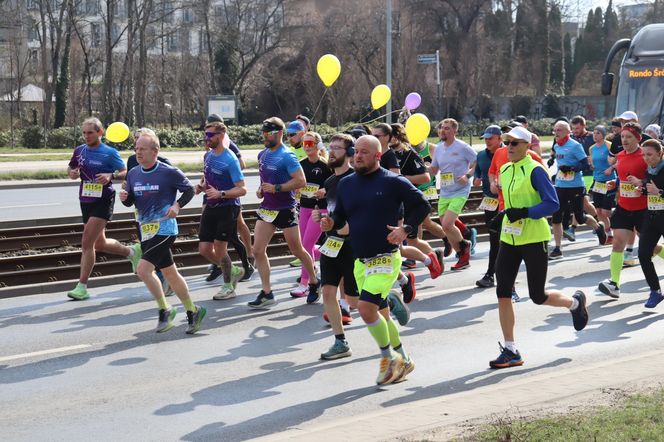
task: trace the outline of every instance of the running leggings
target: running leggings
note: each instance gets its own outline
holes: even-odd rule
[[[641,267],[647,282],[651,290],[660,290],[660,286],[659,279],[652,261],[654,250],[661,236],[664,235],[664,215],[650,215],[651,211],[646,217],[640,232],[639,247],[638,254]]]
[[[320,224],[314,221],[311,216],[314,209],[300,207],[299,222],[300,235],[303,247],[310,255],[315,262],[318,252],[315,245],[321,235]],[[306,285],[310,278],[310,276],[303,265],[301,268],[301,284]],[[327,214],[327,210],[321,209],[321,214]]]
[[[541,242],[516,246],[505,243],[501,240],[496,265],[497,289],[497,294],[498,298],[511,298],[512,289],[514,286],[521,262],[525,262],[527,275],[529,296],[534,303],[540,305],[546,301],[545,287],[548,264],[547,242]]]

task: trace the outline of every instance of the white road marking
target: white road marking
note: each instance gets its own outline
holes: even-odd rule
[[[44,350],[28,353],[19,354],[10,356],[0,357],[0,362],[6,362],[18,359],[40,356],[70,351],[84,349],[92,346],[88,344],[81,344],[77,345]]]
[[[45,203],[43,204],[38,204],[22,205],[4,206],[0,206],[0,209],[4,209],[23,208],[35,207],[54,206],[58,206],[63,204],[61,203]]]

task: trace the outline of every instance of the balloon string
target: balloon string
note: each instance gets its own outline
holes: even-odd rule
[[[380,116],[368,121],[364,122],[365,124],[373,122],[386,116],[392,114],[403,111],[401,110],[403,109],[397,109],[393,111]]]
[[[315,121],[315,118],[318,111],[322,103],[322,101],[326,94],[329,89],[329,87],[326,87],[324,92],[321,97],[317,105],[312,117],[312,121]]]

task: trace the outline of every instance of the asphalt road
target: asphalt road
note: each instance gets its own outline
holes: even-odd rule
[[[378,368],[377,348],[358,315],[346,332],[354,356],[330,363],[317,360],[332,342],[331,332],[321,318],[322,305],[306,305],[302,299],[291,299],[286,292],[294,286],[295,270],[276,268],[273,277],[279,304],[269,311],[251,311],[245,305],[259,290],[258,276],[239,286],[239,298],[228,301],[211,301],[215,288],[204,284],[203,276],[188,278],[193,298],[209,310],[200,333],[192,337],[184,334],[184,313],[178,301],[177,327],[164,334],[155,334],[156,306],[140,283],[96,289],[88,302],[68,302],[63,292],[7,299],[0,301],[0,328],[3,334],[0,361],[0,421],[4,440],[187,440],[245,440],[293,428],[308,429],[346,417],[379,412],[386,408],[491,385],[611,360],[618,355],[634,355],[662,348],[664,304],[649,312],[642,307],[648,293],[639,267],[623,271],[622,298],[616,301],[594,292],[598,282],[608,276],[608,247],[597,248],[595,237],[585,231],[574,244],[564,243],[565,258],[550,265],[548,283],[571,295],[576,288],[584,289],[589,296],[591,321],[585,331],[576,333],[567,310],[535,305],[527,299],[516,305],[518,346],[526,362],[522,367],[499,371],[488,370],[488,361],[498,355],[497,341],[501,340],[494,289],[474,289],[474,282],[486,269],[487,244],[481,242],[471,268],[458,273],[447,272],[435,281],[428,280],[426,269],[417,269],[419,295],[412,305],[411,323],[402,328],[403,343],[418,365],[406,383],[379,388],[374,384]],[[523,272],[516,287],[522,297],[528,296]],[[664,272],[661,259],[656,264],[659,274]],[[348,428],[348,440],[352,440],[353,428]]]

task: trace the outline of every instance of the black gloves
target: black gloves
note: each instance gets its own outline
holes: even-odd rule
[[[510,208],[505,210],[505,213],[508,218],[510,222],[514,222],[524,218],[528,218],[528,208]]]
[[[554,165],[555,157],[552,155],[547,161],[547,165],[548,167],[552,167],[553,163]]]
[[[571,166],[559,166],[558,169],[562,172],[566,173],[574,171],[574,168]]]
[[[495,233],[499,233],[501,230],[503,218],[505,214],[505,211],[501,211],[492,219],[490,221],[488,227],[490,232]]]

